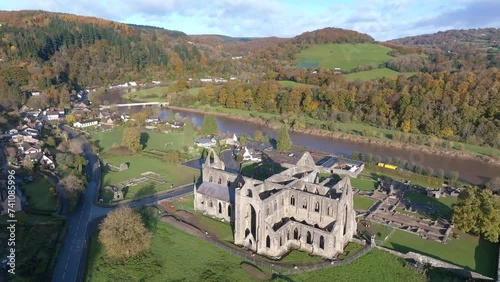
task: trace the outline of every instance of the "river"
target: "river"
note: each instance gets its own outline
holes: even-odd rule
[[[397,158],[419,165],[431,167],[435,170],[442,169],[446,172],[454,171],[458,171],[460,176],[460,180],[474,184],[483,184],[493,177],[500,175],[500,165],[493,164],[484,162],[480,160],[466,160],[455,157],[438,155],[417,151],[393,148],[367,143],[356,143],[346,140],[334,139],[324,136],[311,135],[295,132],[289,132],[293,144],[309,148],[313,150],[328,152],[333,154],[349,156],[352,152],[371,153],[374,155],[378,155],[384,158],[388,157]],[[216,116],[219,131],[224,132],[231,132],[237,134],[247,134],[251,136],[255,130],[259,130],[271,137],[277,137],[277,131],[268,127],[262,125],[249,122],[244,122],[226,117]],[[196,126],[201,126],[205,114],[174,110],[174,114],[178,112],[181,116],[190,118]],[[164,110],[161,117],[165,119],[168,114],[167,110]]]
[[[459,172],[460,180],[474,184],[483,184],[495,176],[500,176],[500,165],[489,163],[479,160],[467,160],[456,157],[450,156],[435,155],[430,153],[405,149],[401,149],[366,143],[356,143],[351,141],[339,139],[334,139],[324,136],[311,135],[295,132],[289,132],[290,136],[292,140],[293,144],[309,148],[312,150],[325,151],[333,154],[349,156],[352,152],[371,153],[374,155],[378,155],[384,158],[388,157],[397,158],[419,165],[431,167],[435,170],[442,169],[446,172],[455,171]],[[249,122],[244,122],[226,117],[217,116],[217,121],[218,127],[221,132],[231,132],[237,134],[244,134],[253,135],[253,132],[258,129],[264,133],[271,137],[277,137],[277,131],[265,126]],[[127,102],[122,97],[124,90],[113,90],[100,97],[101,103],[118,103]],[[174,111],[174,113],[179,112],[180,116],[190,118],[196,126],[201,126],[203,120],[204,114],[185,111]],[[168,112],[164,109],[161,114],[162,119],[165,118]]]

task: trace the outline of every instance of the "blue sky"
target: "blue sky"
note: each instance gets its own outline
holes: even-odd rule
[[[243,37],[262,37],[267,36],[292,37],[303,32],[328,27],[351,29],[368,34],[380,41],[402,37],[453,29],[464,29],[484,27],[500,27],[500,0],[416,0],[321,0],[309,1],[287,0],[133,0],[2,0],[1,10],[37,9],[98,17],[120,22],[150,25],[183,31],[188,34],[219,34]]]

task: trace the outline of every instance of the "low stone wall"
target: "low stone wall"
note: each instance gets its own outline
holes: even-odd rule
[[[494,281],[494,279],[472,271],[465,269],[462,267],[433,258],[424,255],[411,252],[406,253],[406,254],[385,248],[380,246],[375,246],[379,249],[390,253],[396,256],[406,259],[412,259],[419,262],[423,264],[429,264],[435,267],[444,269],[451,272],[455,273],[468,278],[479,279],[490,281]]]

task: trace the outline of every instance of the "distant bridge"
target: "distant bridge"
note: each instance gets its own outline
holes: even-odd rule
[[[158,105],[159,106],[167,106],[170,104],[167,102],[139,102],[137,103],[129,103],[119,104],[105,105],[101,105],[100,108],[103,109],[108,109],[114,107],[129,107],[127,108],[138,106],[142,106],[142,107]]]

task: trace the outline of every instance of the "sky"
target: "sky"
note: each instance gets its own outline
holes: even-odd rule
[[[290,37],[309,31],[329,27],[349,29],[368,34],[380,41],[453,29],[465,29],[487,27],[500,28],[500,0],[326,0],[303,1],[295,0],[145,0],[0,0],[0,10],[42,10],[98,17],[120,22],[155,26],[184,32],[188,34],[220,34],[235,37],[265,37],[269,36]]]

